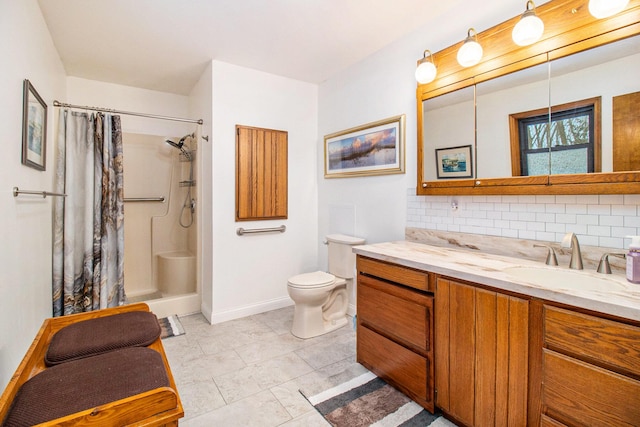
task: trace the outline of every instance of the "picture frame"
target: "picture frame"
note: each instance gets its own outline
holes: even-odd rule
[[[25,79],[23,83],[23,112],[22,135],[22,164],[41,171],[46,171],[46,144],[47,122],[47,105],[43,100],[29,80]]]
[[[435,149],[436,155],[436,164],[437,178],[440,179],[466,178],[470,178],[473,176],[472,145],[465,145],[463,146],[451,147]]]
[[[403,114],[327,135],[324,138],[324,178],[336,178],[379,175],[405,173],[405,115]]]

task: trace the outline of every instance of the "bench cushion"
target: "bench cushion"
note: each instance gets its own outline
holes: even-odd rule
[[[52,338],[45,357],[46,366],[50,366],[104,353],[121,348],[139,346],[148,346],[160,337],[161,329],[154,313],[143,311],[133,311],[102,317],[94,318],[71,324],[57,331]]]
[[[131,347],[73,361],[48,368],[25,382],[18,391],[3,425],[8,426],[30,426],[55,419],[161,387],[169,387],[169,381],[161,355],[153,349],[142,347]]]

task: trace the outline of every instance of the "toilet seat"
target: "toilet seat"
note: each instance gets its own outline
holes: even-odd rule
[[[321,271],[314,272],[301,274],[291,277],[288,281],[289,286],[300,289],[312,289],[326,287],[334,284],[336,277],[332,274]]]

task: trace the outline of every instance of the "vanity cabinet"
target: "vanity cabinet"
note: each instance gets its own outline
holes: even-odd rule
[[[529,342],[529,301],[516,297],[438,276],[436,283],[435,298],[435,350],[436,406],[458,423],[468,426],[527,426],[528,366]]]
[[[434,412],[433,318],[433,275],[425,272],[360,256],[357,256],[357,361],[380,377],[406,394],[429,411]]]
[[[549,305],[544,305],[544,329],[542,395],[542,425],[591,426],[640,426],[640,325],[620,322]]]

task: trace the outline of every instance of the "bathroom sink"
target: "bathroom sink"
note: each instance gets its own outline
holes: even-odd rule
[[[559,269],[554,269],[539,267],[511,267],[504,270],[507,275],[514,279],[556,289],[569,290],[598,291],[604,291],[621,290],[625,289],[624,285],[614,280],[603,277],[596,277],[583,271]]]

